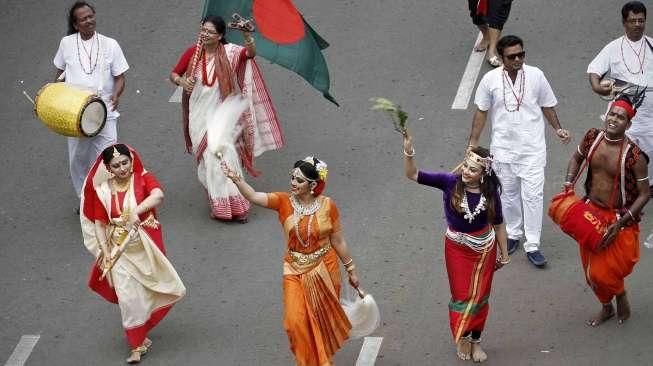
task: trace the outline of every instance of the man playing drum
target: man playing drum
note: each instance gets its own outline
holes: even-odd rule
[[[628,1],[621,9],[621,18],[624,31],[623,35],[607,44],[591,62],[588,66],[587,71],[591,88],[596,93],[600,95],[609,95],[612,91],[612,83],[607,80],[601,81],[603,77],[620,80],[636,85],[641,88],[648,87],[646,94],[632,122],[632,127],[627,131],[627,135],[645,152],[649,155],[653,155],[653,94],[649,90],[653,85],[653,38],[645,36],[645,30],[647,10],[644,4],[638,1]],[[653,175],[653,164],[649,163],[648,168],[648,175]]]
[[[91,138],[85,137],[80,138],[68,137],[69,162],[71,178],[76,192],[79,198],[84,180],[91,166],[99,154],[108,146],[115,143],[117,139],[118,100],[124,89],[125,83],[124,73],[130,68],[119,45],[114,39],[101,35],[95,31],[96,25],[95,9],[89,4],[79,0],[71,8],[69,12],[68,35],[61,40],[58,50],[54,58],[54,64],[56,68],[56,80],[62,80],[76,87],[98,93],[107,106],[107,118],[105,126],[97,135]]]
[[[581,259],[586,280],[602,305],[602,310],[588,321],[588,326],[597,326],[615,315],[612,299],[616,297],[617,315],[620,324],[630,317],[630,308],[626,294],[624,280],[631,272],[639,258],[639,223],[642,209],[649,199],[649,180],[647,174],[648,156],[626,136],[626,130],[630,127],[635,112],[629,99],[625,98],[616,100],[611,106],[605,118],[605,126],[603,130],[593,128],[588,131],[568,164],[567,175],[564,190],[572,189],[584,161],[587,160],[588,171],[585,183],[586,201],[593,221],[601,221],[597,225],[608,224],[607,229],[595,250],[579,242]],[[577,222],[580,227],[583,217],[572,217],[568,219]],[[594,227],[585,227],[585,230],[592,230]]]

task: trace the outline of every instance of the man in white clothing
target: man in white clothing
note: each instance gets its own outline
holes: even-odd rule
[[[558,102],[546,78],[540,69],[524,64],[525,52],[523,48],[523,41],[518,37],[509,35],[501,38],[497,45],[497,51],[503,62],[503,66],[490,71],[484,75],[478,86],[475,97],[476,110],[470,135],[468,149],[477,145],[488,117],[492,125],[490,149],[494,160],[493,167],[503,186],[501,197],[503,213],[507,228],[509,253],[511,254],[517,249],[520,239],[525,236],[524,250],[529,261],[539,268],[545,266],[546,260],[539,249],[542,223],[543,203],[544,170],[546,163],[545,118],[556,131],[558,138],[565,144],[570,141],[570,133],[561,127],[554,108]]]
[[[625,34],[607,44],[591,62],[587,69],[592,90],[600,95],[609,95],[613,89],[610,82],[601,82],[603,77],[607,76],[612,79],[620,80],[643,87],[653,88],[653,38],[644,35],[646,19],[646,8],[640,1],[630,1],[623,6],[621,12]],[[653,93],[648,89],[626,134],[649,156],[653,156]],[[649,162],[648,167],[648,176],[653,178],[653,163]]]
[[[117,119],[119,115],[117,109],[120,96],[124,90],[125,82],[125,73],[129,67],[120,47],[114,39],[101,35],[95,31],[96,26],[95,9],[89,4],[79,0],[71,8],[69,14],[69,26],[68,35],[61,40],[58,50],[54,58],[54,64],[56,68],[56,81],[62,81],[83,89],[98,93],[107,106],[107,118],[105,126],[99,134],[92,138],[84,137],[80,138],[68,137],[68,143],[70,172],[74,188],[79,197],[86,176],[97,156],[108,146],[115,143],[117,139]]]

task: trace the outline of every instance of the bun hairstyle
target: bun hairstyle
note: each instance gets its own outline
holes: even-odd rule
[[[110,163],[114,156],[114,149],[121,155],[126,155],[131,161],[131,154],[129,148],[124,144],[115,144],[104,149],[101,154],[104,164],[107,165]]]
[[[316,182],[317,184],[311,191],[313,196],[316,197],[320,195],[325,188],[326,182],[326,173],[324,173],[324,179],[320,174],[317,167],[318,165],[322,165],[325,167],[323,168],[326,172],[326,164],[320,160],[314,157],[308,157],[303,160],[299,160],[295,162],[294,167],[299,169],[306,178],[312,182]]]

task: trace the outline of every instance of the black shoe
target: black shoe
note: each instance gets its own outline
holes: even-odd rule
[[[525,253],[527,257],[530,262],[537,267],[540,268],[544,267],[547,263],[546,259],[539,250],[534,251]]]
[[[508,238],[507,243],[508,254],[511,255],[518,249],[520,241],[517,239],[509,239]]]

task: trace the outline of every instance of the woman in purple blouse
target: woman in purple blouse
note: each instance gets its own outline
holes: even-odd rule
[[[480,147],[473,147],[468,150],[464,160],[454,173],[444,172],[430,172],[418,170],[414,160],[415,153],[411,137],[406,133],[404,137],[404,155],[405,173],[408,178],[421,184],[437,188],[443,191],[444,208],[448,227],[445,237],[445,259],[451,293],[449,308],[450,325],[459,358],[465,360],[472,359],[476,362],[483,362],[488,358],[480,345],[481,336],[489,309],[488,301],[491,290],[493,272],[511,261],[507,251],[507,238],[505,225],[503,221],[500,198],[501,184],[492,168],[492,157],[487,149]],[[497,257],[497,241],[500,253]]]

